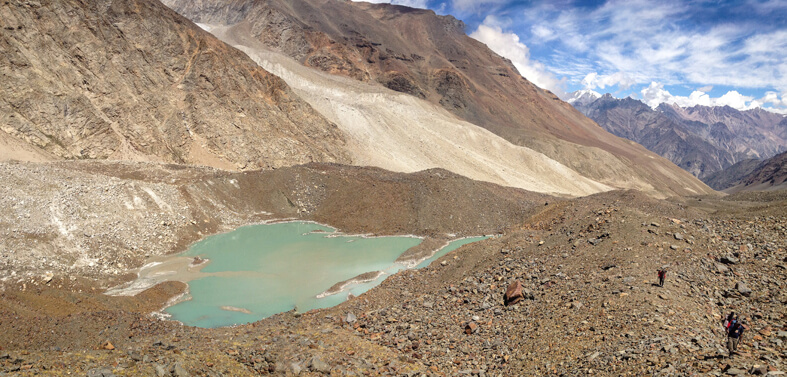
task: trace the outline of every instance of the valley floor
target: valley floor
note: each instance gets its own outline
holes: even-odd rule
[[[253,324],[219,329],[190,328],[149,315],[185,288],[181,283],[163,283],[132,298],[102,296],[99,281],[85,278],[69,279],[61,277],[23,286],[6,283],[0,297],[0,375],[147,375],[170,376],[317,375],[504,376],[527,375],[732,375],[749,373],[779,375],[787,366],[787,192],[752,193],[721,197],[655,200],[635,192],[615,191],[572,200],[548,200],[502,230],[502,236],[467,245],[438,260],[428,268],[401,272],[369,292],[333,308],[302,313],[286,312]],[[729,357],[721,320],[730,310],[740,314],[749,325],[737,353]],[[508,284],[521,281],[527,299],[513,306],[503,306],[503,296]],[[663,267],[669,268],[664,288],[657,285],[656,270]]]

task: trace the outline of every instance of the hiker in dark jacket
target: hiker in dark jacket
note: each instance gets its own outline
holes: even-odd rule
[[[658,272],[659,286],[662,287],[663,287],[666,275],[666,269],[659,269]]]
[[[736,321],[730,327],[728,333],[727,342],[727,346],[730,356],[732,356],[733,352],[736,352],[740,340],[744,331],[744,327],[741,323]]]

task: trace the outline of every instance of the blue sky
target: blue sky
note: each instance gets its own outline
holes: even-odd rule
[[[661,102],[676,103],[683,106],[702,105],[728,105],[742,110],[759,106],[787,114],[787,0],[695,1],[582,1],[560,0],[545,1],[487,0],[373,0],[434,10],[440,14],[450,14],[465,22],[470,36],[487,44],[492,50],[512,60],[521,73],[532,82],[565,98],[569,92],[587,89],[621,98],[631,96],[654,106]]]

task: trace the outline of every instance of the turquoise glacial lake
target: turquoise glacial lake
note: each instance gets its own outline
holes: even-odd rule
[[[200,278],[189,281],[190,299],[164,309],[173,318],[187,325],[210,328],[250,323],[275,314],[295,309],[300,312],[334,306],[346,300],[349,292],[357,296],[381,283],[384,278],[406,267],[394,261],[404,252],[422,241],[418,237],[383,237],[367,238],[336,233],[336,229],[313,223],[289,222],[285,223],[246,226],[231,232],[208,237],[193,246],[181,256],[208,258],[209,262],[200,272]],[[370,271],[383,271],[376,280],[350,285],[340,293],[317,298],[336,283],[348,280]],[[423,267],[433,260],[461,246],[485,237],[458,239],[442,249],[433,257],[417,266]]]

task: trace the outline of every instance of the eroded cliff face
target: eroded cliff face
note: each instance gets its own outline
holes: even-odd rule
[[[155,0],[107,1],[15,1],[0,3],[0,128],[3,132],[0,142],[13,148],[4,148],[3,158],[23,160],[84,159],[118,159],[147,160],[207,165],[232,169],[277,167],[316,161],[349,163],[349,159],[343,151],[344,138],[341,132],[297,97],[282,80],[261,69],[243,54],[219,41]]]
[[[267,48],[288,55],[306,66],[382,86],[437,104],[459,118],[489,130],[513,144],[533,149],[593,180],[612,187],[641,189],[657,196],[710,193],[710,189],[689,174],[644,148],[612,135],[549,92],[538,88],[521,76],[510,62],[494,53],[481,43],[467,36],[462,23],[450,16],[437,16],[432,11],[380,4],[321,0],[265,1],[165,0],[167,5],[198,23],[229,26],[228,35],[243,35]]]

